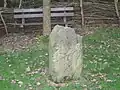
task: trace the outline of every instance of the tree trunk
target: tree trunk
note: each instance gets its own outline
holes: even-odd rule
[[[114,0],[115,8],[116,14],[118,18],[118,22],[120,26],[120,17],[118,7],[118,0]]]
[[[82,23],[81,21],[82,25],[82,28],[84,28],[84,18],[83,5],[83,0],[80,0],[80,5],[81,11],[81,15]]]
[[[22,2],[22,0],[20,0],[19,3],[19,8],[21,8]]]
[[[4,0],[4,8],[8,7],[7,6],[7,0]]]
[[[2,15],[2,10],[0,13],[0,17],[3,23],[7,36],[8,36],[8,31],[7,26],[4,19]]]
[[[43,0],[43,35],[49,35],[51,31],[51,11],[50,4],[50,0]]]

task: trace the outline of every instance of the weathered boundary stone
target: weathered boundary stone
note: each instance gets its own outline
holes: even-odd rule
[[[62,82],[66,79],[79,79],[80,77],[80,76],[82,69],[82,61],[83,63],[82,56],[82,36],[77,35],[74,30],[73,28],[65,27],[57,25],[56,25],[52,31],[49,38],[49,73],[51,77],[54,82]]]

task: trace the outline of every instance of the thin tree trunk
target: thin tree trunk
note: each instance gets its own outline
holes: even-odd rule
[[[120,16],[118,8],[118,0],[114,0],[115,8],[116,14],[118,18],[118,22],[120,26]]]
[[[4,19],[2,15],[2,12],[0,12],[0,17],[3,23],[7,36],[8,36],[8,33],[7,26]]]
[[[8,7],[7,6],[7,0],[4,0],[4,8]]]
[[[83,24],[85,23],[84,18],[83,5],[83,0],[80,0],[80,4],[81,12],[81,18],[82,22],[81,20],[82,23],[82,27],[83,29],[85,25]]]
[[[50,0],[43,0],[43,35],[49,35],[51,31],[51,11],[50,4]]]
[[[21,8],[22,2],[22,0],[20,0],[19,3],[19,8]]]

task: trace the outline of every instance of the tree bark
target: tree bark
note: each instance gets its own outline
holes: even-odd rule
[[[82,28],[84,28],[84,22],[85,24],[84,20],[84,16],[83,7],[83,0],[80,0],[80,4],[81,12],[81,18],[82,22],[81,20],[82,25],[81,23]]]
[[[3,23],[7,36],[8,36],[8,31],[7,26],[4,19],[2,15],[2,12],[0,12],[0,17]]]
[[[43,35],[49,35],[51,31],[51,11],[50,4],[50,0],[43,0]]]
[[[7,0],[4,0],[4,8],[8,7],[7,6]]]
[[[118,0],[114,0],[115,8],[116,14],[118,18],[118,22],[120,26],[120,16],[118,8]]]
[[[19,8],[21,8],[22,2],[22,0],[20,0],[19,3]]]

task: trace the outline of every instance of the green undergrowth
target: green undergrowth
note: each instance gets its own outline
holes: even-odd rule
[[[0,56],[0,90],[120,90],[120,29],[118,28],[103,28],[96,30],[93,34],[85,36],[84,36],[83,40],[84,60],[84,65],[83,72],[81,80],[75,81],[70,81],[66,83],[62,87],[62,85],[57,86],[48,82],[47,76],[44,72],[48,67],[48,37],[38,36],[37,35],[37,40],[38,40],[37,44],[33,46],[22,51],[13,52],[9,52],[5,54]],[[34,72],[39,71],[36,73]]]

